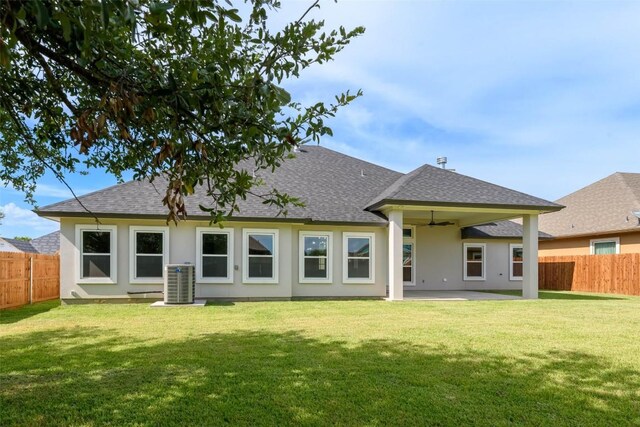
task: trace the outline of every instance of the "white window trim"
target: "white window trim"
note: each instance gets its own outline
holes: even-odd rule
[[[486,281],[486,266],[487,262],[486,258],[487,256],[485,243],[463,243],[463,281]],[[469,277],[467,274],[467,248],[472,248],[474,247],[478,247],[482,248],[482,277]]]
[[[169,227],[163,226],[151,226],[133,225],[129,227],[129,279],[132,284],[163,284],[163,277],[136,277],[136,247],[135,236],[137,232],[142,232],[161,233],[163,236],[163,251],[162,255],[163,275],[164,273],[164,266],[169,263]]]
[[[279,268],[279,229],[243,229],[243,283],[254,284],[278,284]],[[249,245],[248,239],[250,234],[267,235],[272,235],[274,240],[273,269],[273,277],[269,278],[252,278],[248,277],[249,271]]]
[[[333,232],[323,231],[305,231],[299,231],[299,283],[319,283],[323,284],[328,283],[332,283],[333,253],[332,249],[333,245]],[[326,260],[327,278],[309,278],[305,277],[305,268],[304,241],[305,237],[327,237],[327,251]]]
[[[515,244],[511,243],[510,245],[509,243],[509,252],[508,256],[509,262],[509,280],[512,281],[522,281],[524,277],[520,276],[515,276],[513,272],[513,267],[514,263],[513,258],[513,249],[519,248],[521,249],[523,248],[523,244]],[[522,262],[519,263],[523,263],[523,260]]]
[[[367,232],[347,232],[343,234],[343,255],[342,259],[343,263],[343,283],[350,284],[371,284],[375,283],[375,233]],[[348,238],[357,238],[359,237],[366,237],[370,238],[369,259],[369,278],[348,278]]]
[[[608,238],[592,239],[590,241],[590,253],[591,255],[595,255],[595,243],[611,242],[615,242],[616,245],[615,254],[620,254],[620,241],[619,237],[612,237]]]
[[[219,284],[232,284],[234,281],[234,228],[227,228],[223,229],[210,227],[196,227],[196,280],[198,283]],[[227,235],[227,277],[203,277],[202,270],[203,265],[202,260],[202,238],[203,234],[223,234]]]
[[[98,225],[98,226],[91,224],[76,224],[75,230],[76,236],[75,248],[76,272],[76,283],[81,284],[117,284],[117,226],[113,225]],[[82,262],[82,231],[110,231],[110,276],[107,278],[81,278]]]
[[[403,286],[412,286],[410,287],[416,286],[416,263],[415,265],[416,257],[416,240],[417,242],[416,233],[416,227],[413,225],[408,225],[403,227],[403,229],[411,229],[411,236],[413,237],[408,238],[403,236],[403,244],[412,244],[412,280],[409,282],[403,280]]]

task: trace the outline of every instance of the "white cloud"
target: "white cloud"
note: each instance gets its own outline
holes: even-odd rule
[[[331,122],[337,137],[327,145],[403,171],[422,163],[433,163],[436,155],[447,155],[460,172],[553,200],[616,171],[638,171],[640,120],[640,52],[635,46],[640,34],[637,18],[640,14],[639,1],[578,2],[512,2],[504,1],[430,2],[417,1],[363,2],[345,0],[337,3],[325,2],[313,16],[327,21],[327,27],[365,25],[367,32],[338,55],[335,61],[311,69],[298,81],[290,82],[296,93],[336,93],[347,88],[363,89],[365,96]],[[285,19],[292,19],[301,4],[285,2]]]
[[[11,202],[0,207],[0,210],[4,213],[4,217],[1,221],[0,230],[0,236],[12,238],[16,236],[22,236],[35,237],[52,232],[59,229],[59,223],[39,217],[31,210],[22,208]]]
[[[44,198],[65,199],[72,198],[73,195],[69,189],[61,185],[59,186],[42,183],[37,183],[34,194],[37,198],[46,197]],[[85,188],[74,188],[72,187],[77,196],[83,195],[95,191],[95,189]],[[23,194],[10,185],[7,185],[7,190],[19,194]]]

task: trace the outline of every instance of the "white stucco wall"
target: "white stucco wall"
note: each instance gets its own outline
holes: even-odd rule
[[[0,238],[0,252],[20,252],[20,250],[19,250],[9,243],[4,240],[5,239]]]
[[[438,227],[416,226],[416,286],[405,286],[405,290],[479,290],[502,289],[522,289],[522,280],[509,281],[509,243],[522,243],[518,240],[482,240],[472,239],[462,240],[460,230],[456,227]],[[484,281],[463,281],[463,264],[464,254],[463,243],[486,243],[486,272]]]
[[[197,297],[246,298],[334,297],[382,297],[386,296],[388,245],[387,229],[383,227],[335,226],[311,226],[299,224],[259,223],[242,223],[230,222],[225,227],[234,229],[234,279],[232,284],[197,284]],[[405,286],[405,290],[444,290],[521,289],[523,281],[509,281],[509,243],[522,243],[517,240],[462,240],[458,227],[438,227],[416,226],[415,286]],[[166,226],[163,220],[103,220],[103,225],[115,225],[117,229],[117,284],[79,284],[76,279],[78,270],[79,257],[76,243],[76,224],[92,224],[91,220],[77,219],[61,219],[61,299],[86,298],[129,298],[127,292],[158,291],[163,289],[162,283],[152,284],[138,284],[130,282],[130,254],[129,229],[130,225]],[[278,284],[247,284],[242,282],[242,232],[243,228],[274,229],[279,230]],[[299,231],[329,231],[333,232],[332,251],[332,283],[322,284],[299,283]],[[373,284],[343,284],[343,236],[344,232],[371,232],[375,234],[375,280]],[[196,227],[207,227],[209,223],[200,221],[185,221],[176,226],[170,224],[169,263],[196,263]],[[463,281],[463,244],[465,243],[486,243],[486,277],[484,281]],[[147,294],[158,299],[159,294]]]
[[[328,297],[384,297],[386,290],[386,229],[382,227],[306,226],[301,224],[249,223],[228,222],[226,228],[234,228],[234,279],[232,284],[197,284],[196,293],[198,297],[250,298]],[[128,292],[154,291],[163,290],[163,284],[138,284],[130,282],[129,226],[133,225],[166,226],[163,220],[102,220],[103,225],[115,225],[117,229],[117,284],[79,284],[77,278],[79,255],[76,246],[76,224],[93,224],[91,220],[75,219],[61,219],[61,299],[88,298],[129,298]],[[279,230],[278,284],[247,284],[242,282],[242,232],[243,228],[274,229]],[[333,232],[332,284],[299,284],[299,234],[300,230]],[[375,282],[371,284],[342,284],[342,232],[375,232]],[[208,222],[187,221],[170,227],[169,248],[169,263],[196,263],[196,227],[208,227]],[[158,298],[158,293],[147,296]],[[146,295],[133,295],[138,298]]]

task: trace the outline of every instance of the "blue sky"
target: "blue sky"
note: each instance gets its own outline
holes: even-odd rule
[[[286,84],[296,99],[308,102],[332,99],[331,95],[347,89],[362,89],[365,94],[330,123],[335,134],[321,143],[326,146],[406,173],[424,163],[434,164],[437,156],[448,156],[448,166],[459,172],[551,200],[556,199],[617,171],[640,172],[640,48],[640,2],[592,1],[527,2],[485,1],[341,1],[321,1],[322,7],[312,16],[325,19],[328,27],[364,25],[368,31],[346,49],[332,62],[310,70],[299,80]],[[56,229],[57,224],[35,217],[19,192],[0,188],[0,206],[7,216],[0,227],[0,236],[26,235],[34,237]],[[115,184],[114,179],[97,170],[88,176],[69,177],[78,194]],[[49,176],[41,181],[36,199],[41,206],[69,197],[67,190]],[[284,0],[283,10],[274,18],[274,27],[296,17],[312,2]]]

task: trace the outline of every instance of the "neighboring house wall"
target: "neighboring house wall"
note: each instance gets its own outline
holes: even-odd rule
[[[247,298],[251,297],[270,298],[282,298],[311,296],[342,297],[382,297],[386,294],[387,272],[386,266],[387,250],[386,227],[332,226],[307,226],[269,222],[255,223],[227,222],[224,230],[234,229],[233,264],[239,268],[233,271],[233,284],[198,284],[196,295],[200,297]],[[157,291],[162,289],[162,284],[142,284],[130,283],[130,225],[166,226],[165,221],[119,220],[102,219],[103,225],[115,225],[117,229],[117,284],[78,284],[76,279],[79,257],[76,245],[76,224],[96,224],[87,220],[61,219],[61,298],[128,298],[127,292]],[[277,229],[279,234],[278,257],[278,284],[243,284],[243,230],[247,229]],[[333,232],[332,247],[332,284],[313,284],[299,283],[299,234],[300,230]],[[375,236],[374,284],[344,284],[342,280],[343,257],[342,236],[343,232],[372,232]],[[168,263],[196,263],[196,227],[209,227],[207,222],[186,221],[170,228]],[[215,225],[211,230],[221,230]]]
[[[619,233],[607,234],[569,238],[563,238],[541,241],[539,243],[539,257],[548,256],[583,255],[589,255],[591,252],[591,240],[598,239],[615,238],[619,238],[620,246],[620,253],[640,253],[640,232],[630,232],[625,233]]]
[[[5,239],[0,238],[0,252],[21,252],[21,251],[9,243],[4,240]]]
[[[405,286],[405,289],[428,290],[458,290],[463,289],[472,290],[495,289],[522,289],[522,280],[509,281],[509,243],[521,244],[523,240],[493,239],[469,239],[461,240],[460,231],[457,227],[430,227],[422,225],[416,227],[417,235],[416,250],[417,258],[416,287]],[[464,252],[464,243],[476,243],[485,244],[485,280],[464,280],[463,266]]]

